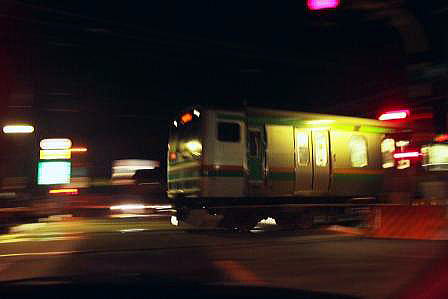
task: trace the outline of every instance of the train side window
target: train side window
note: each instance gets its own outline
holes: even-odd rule
[[[297,162],[299,166],[306,166],[308,165],[310,160],[309,141],[308,133],[306,132],[297,132],[296,134],[297,150]]]
[[[328,162],[327,145],[327,140],[325,135],[321,133],[316,133],[314,140],[314,141],[316,145],[316,157],[315,162],[316,166],[322,167],[326,166]]]
[[[260,132],[258,131],[249,131],[249,156],[254,157],[258,157],[259,149],[260,136]]]
[[[383,162],[382,167],[385,168],[389,168],[394,167],[395,163],[394,159],[393,154],[395,150],[395,140],[391,138],[388,138],[383,140],[381,144],[382,162]]]
[[[224,142],[239,142],[241,137],[240,129],[240,125],[238,123],[228,122],[218,122],[218,140]]]
[[[364,167],[368,165],[368,159],[367,142],[364,136],[356,135],[351,137],[351,139],[349,143],[350,153],[351,166],[354,167]]]

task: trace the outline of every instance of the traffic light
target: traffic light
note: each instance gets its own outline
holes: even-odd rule
[[[340,4],[340,0],[307,0],[307,6],[309,10],[314,11],[322,10],[333,9],[337,8]]]

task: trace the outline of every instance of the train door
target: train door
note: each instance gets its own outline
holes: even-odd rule
[[[295,128],[295,147],[296,153],[295,182],[295,191],[313,191],[313,164],[311,146],[311,131],[307,129],[301,129]]]
[[[262,190],[264,186],[265,182],[265,146],[263,130],[261,127],[249,127],[247,137],[247,157],[248,177],[249,191],[250,195],[255,195],[259,194]]]
[[[313,190],[317,192],[328,192],[330,185],[330,170],[331,164],[330,159],[329,130],[313,130],[312,133],[313,155],[314,176],[313,177]]]

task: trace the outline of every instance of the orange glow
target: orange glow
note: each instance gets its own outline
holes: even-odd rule
[[[78,147],[80,148],[72,148],[70,149],[72,153],[73,152],[87,152],[87,148],[83,147]]]
[[[169,155],[169,160],[176,160],[177,156],[176,152],[170,152]]]
[[[390,111],[382,114],[379,118],[379,120],[389,120],[404,119],[408,117],[409,117],[410,111],[408,110],[397,110],[395,111]]]
[[[445,134],[437,136],[434,138],[434,141],[439,142],[444,142],[448,141],[448,134]]]
[[[69,188],[66,188],[62,189],[53,189],[49,190],[49,194],[56,194],[73,195],[77,195],[78,193],[78,189],[74,188],[68,189]]]
[[[183,124],[190,122],[193,118],[193,117],[191,113],[187,113],[183,115],[182,114],[181,119],[182,123],[185,123]]]
[[[403,152],[401,153],[395,153],[394,156],[395,159],[408,158],[415,158],[420,156],[421,154],[418,152]]]

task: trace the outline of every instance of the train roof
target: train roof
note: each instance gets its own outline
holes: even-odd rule
[[[395,128],[403,128],[404,126],[402,122],[388,121],[381,121],[373,119],[358,117],[336,115],[315,113],[280,110],[260,108],[254,107],[246,107],[246,112],[249,116],[274,117],[290,118],[291,120],[295,119],[315,121],[320,121],[323,123],[326,121],[331,121],[340,122],[345,124],[356,125],[362,124],[364,125],[384,127]]]

